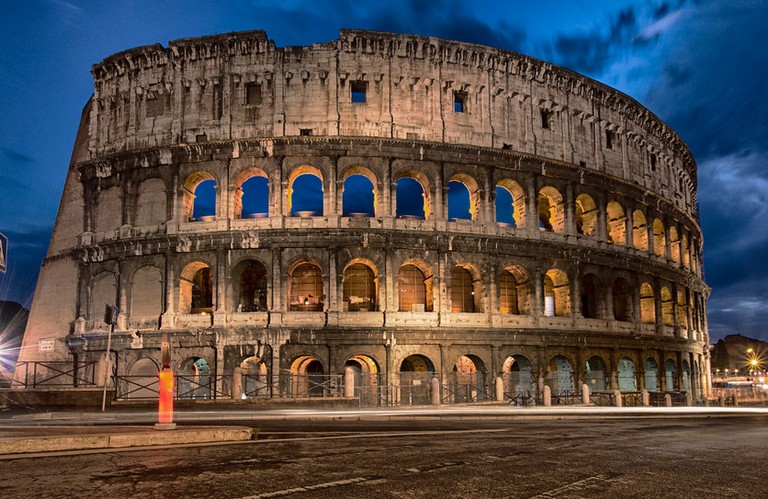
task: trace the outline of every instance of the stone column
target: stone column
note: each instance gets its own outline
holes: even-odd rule
[[[564,232],[567,234],[573,235],[577,234],[575,219],[575,205],[573,185],[568,183],[565,190],[564,209]]]

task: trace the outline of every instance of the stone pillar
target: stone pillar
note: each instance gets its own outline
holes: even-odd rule
[[[590,395],[589,386],[585,383],[581,385],[582,401],[583,404],[586,405],[590,404]]]
[[[430,405],[441,405],[440,388],[440,382],[437,377],[433,377],[430,381]]]
[[[551,405],[551,389],[549,386],[545,385],[543,389],[543,403],[545,407],[550,407]]]
[[[494,389],[495,387],[495,397],[496,401],[503,402],[504,400],[504,385],[503,380],[501,376],[497,376],[495,379]]]
[[[231,396],[232,400],[241,400],[243,391],[242,388],[242,369],[239,367],[235,367],[233,370],[231,390]]]
[[[352,367],[345,367],[343,382],[344,390],[344,398],[354,398],[355,394],[355,373]]]
[[[337,248],[329,248],[328,279],[328,297],[325,301],[325,310],[338,311],[340,310],[338,296],[339,289],[337,275]]]
[[[614,394],[615,404],[616,407],[622,407],[623,405],[622,395],[620,390],[614,390]]]
[[[672,407],[672,402],[671,395],[668,393],[666,393],[664,397],[666,407]]]
[[[564,233],[567,234],[573,235],[577,234],[575,219],[575,203],[572,183],[568,183],[565,190],[564,209]]]
[[[532,175],[527,178],[526,189],[527,193],[525,201],[526,201],[526,217],[524,223],[525,228],[532,232],[538,230],[538,223],[539,219],[538,212],[538,197],[537,182],[533,175]]]
[[[599,240],[609,242],[607,227],[607,203],[604,196],[601,192],[595,201],[597,205],[597,236]]]
[[[633,210],[630,206],[626,208],[625,216],[626,232],[625,230],[626,238],[626,246],[630,248],[634,247],[634,231],[633,233],[634,223],[633,221],[634,217]]]
[[[650,406],[650,399],[649,392],[645,389],[641,390],[642,405],[648,407],[646,406]]]

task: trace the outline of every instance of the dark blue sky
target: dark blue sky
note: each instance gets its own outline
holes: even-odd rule
[[[768,228],[768,35],[768,0],[613,0],[523,1],[393,0],[388,1],[330,0],[194,1],[172,0],[29,0],[5,3],[0,18],[0,90],[0,231],[11,237],[8,274],[0,276],[0,298],[30,304],[39,265],[47,247],[82,107],[92,93],[91,66],[110,54],[137,46],[230,31],[262,29],[280,46],[308,44],[336,39],[340,28],[356,28],[420,34],[484,44],[521,52],[576,70],[629,94],[669,123],[689,145],[699,165],[699,199],[705,239],[705,271],[712,293],[709,303],[710,331],[715,338],[735,331],[768,341]]]

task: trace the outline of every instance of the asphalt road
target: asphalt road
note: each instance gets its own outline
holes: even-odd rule
[[[144,498],[151,497],[185,498],[190,497],[412,498],[525,497],[611,498],[624,497],[713,497],[768,498],[765,478],[768,467],[768,416],[745,416],[728,418],[529,421],[310,422],[262,421],[260,439],[247,443],[84,453],[0,461],[0,496],[9,498],[50,497]]]

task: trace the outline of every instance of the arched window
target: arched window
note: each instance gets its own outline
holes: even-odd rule
[[[656,319],[655,304],[655,298],[652,286],[648,283],[641,283],[640,292],[641,319],[644,324],[654,324]]]
[[[303,173],[294,177],[290,185],[290,198],[291,216],[296,217],[302,217],[323,216],[323,182],[321,178],[314,173]]]
[[[602,299],[602,287],[599,280],[595,274],[589,273],[582,278],[581,295],[581,312],[583,317],[593,319],[603,317],[604,313]]]
[[[344,181],[342,198],[343,216],[362,216],[373,217],[375,214],[375,192],[373,184],[370,179],[363,175],[359,174],[351,174]]]
[[[203,171],[199,171],[191,174],[187,177],[183,187],[183,221],[207,221],[214,220],[216,215],[216,181],[211,173]]]
[[[612,289],[613,293],[613,307],[614,319],[618,321],[632,321],[633,306],[632,299],[632,294],[628,282],[622,278],[618,278],[614,280]]]
[[[130,292],[130,314],[132,318],[158,318],[162,312],[164,299],[163,300],[164,289],[162,272],[158,268],[151,266],[142,266],[133,274]]]
[[[266,176],[254,175],[243,182],[241,186],[242,194],[240,209],[240,218],[264,218],[269,216],[269,194],[270,192],[268,179]]]
[[[356,263],[349,266],[344,270],[343,283],[343,300],[346,305],[348,311],[352,312],[359,311],[374,311],[377,309],[376,304],[376,296],[377,292],[376,277],[370,267],[361,263]]]
[[[295,266],[290,275],[289,284],[289,309],[293,311],[322,311],[324,302],[323,281],[321,269],[317,264],[306,262]]]
[[[100,272],[93,278],[91,288],[91,314],[90,318],[96,323],[103,323],[106,317],[106,308],[117,305],[117,280],[115,275],[111,272]]]
[[[428,288],[432,287],[427,285],[427,279],[423,271],[415,265],[411,264],[407,264],[400,267],[399,278],[399,311],[428,312],[432,312],[432,301],[428,295]]]
[[[591,196],[581,193],[583,194],[578,195],[575,202],[575,220],[577,233],[589,236],[595,235],[597,224],[597,208]]]
[[[259,262],[252,260],[247,260],[238,264],[233,270],[234,302],[235,311],[240,312],[253,312],[266,311],[268,306],[267,301],[268,282],[266,268]]]
[[[608,237],[610,242],[619,245],[626,245],[626,218],[625,213],[620,204],[614,201],[608,203],[606,210],[606,220]]]
[[[604,360],[596,355],[590,357],[585,364],[585,375],[587,384],[589,387],[591,392],[598,392],[606,390],[607,385],[606,380],[606,376],[607,374]]]
[[[502,179],[495,187],[495,198],[496,222],[501,225],[507,225],[512,227],[521,228],[524,226],[526,212],[524,191],[518,183],[510,179]]]
[[[648,234],[646,217],[641,210],[635,210],[633,213],[633,244],[635,248],[644,251],[648,251]]]
[[[397,180],[396,209],[396,214],[398,218],[408,218],[425,219],[427,215],[426,193],[421,183],[414,178],[408,177],[402,177]]]
[[[100,192],[98,196],[94,224],[94,230],[97,232],[111,231],[119,228],[122,224],[123,206],[122,208],[123,191],[121,187],[117,186],[113,186]]]
[[[559,191],[553,187],[549,186],[540,189],[538,197],[539,228],[546,231],[559,232],[564,232],[564,211],[563,198]]]
[[[679,237],[677,228],[673,224],[669,229],[670,249],[671,253],[670,257],[674,262],[680,264],[681,260],[680,238]]]
[[[500,313],[504,314],[525,315],[529,314],[530,306],[529,277],[523,268],[517,265],[508,267],[502,271],[499,277],[499,293]]]
[[[657,256],[664,257],[666,256],[666,242],[665,229],[663,224],[660,219],[656,218],[653,223],[653,240],[654,252]]]
[[[678,308],[677,316],[678,324],[681,328],[686,329],[688,328],[688,306],[686,298],[686,294],[684,289],[678,289],[677,296],[677,310]]]
[[[469,270],[460,266],[454,266],[451,272],[451,310],[455,313],[473,313],[476,311],[475,302],[475,292],[472,275]]]
[[[180,313],[193,313],[191,314],[211,312],[213,305],[213,277],[211,269],[206,263],[199,262],[193,262],[185,266],[181,273],[179,309]]]
[[[138,190],[137,200],[136,223],[137,226],[146,226],[162,224],[168,220],[167,213],[165,185],[162,179],[156,178],[150,178],[141,183]]]
[[[472,220],[472,215],[470,212],[470,195],[467,186],[461,182],[454,180],[448,183],[448,216],[449,220]]]
[[[570,316],[570,286],[566,273],[558,269],[551,269],[544,275],[544,308],[545,316]]]
[[[672,294],[668,287],[664,286],[661,290],[661,303],[662,321],[663,325],[668,326],[674,326],[674,314],[673,309],[675,304],[673,298]]]
[[[682,254],[682,263],[686,268],[690,268],[691,264],[690,255],[690,249],[689,240],[687,234],[683,234],[681,239],[682,249],[681,248]]]

